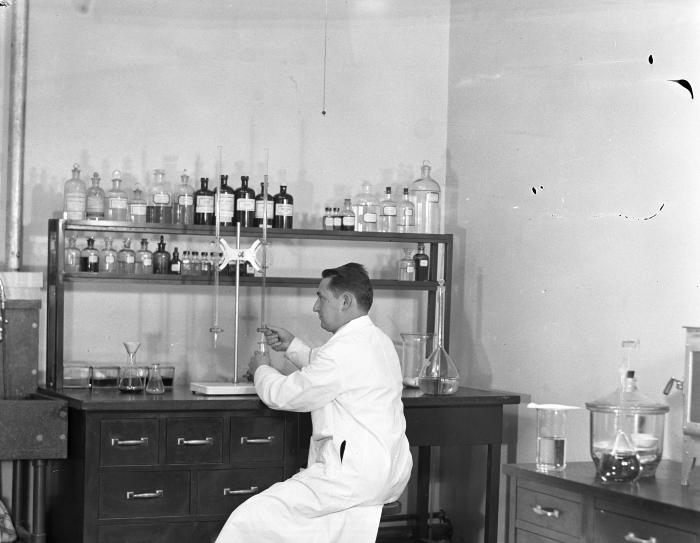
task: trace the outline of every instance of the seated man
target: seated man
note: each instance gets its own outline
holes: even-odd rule
[[[299,369],[286,377],[271,367],[265,357],[253,358],[249,370],[254,377],[256,390],[262,401],[272,409],[311,413],[313,427],[307,469],[247,500],[232,513],[217,539],[217,543],[270,543],[274,542],[317,543],[369,543],[375,541],[383,504],[397,499],[404,489],[410,476],[412,461],[406,436],[402,400],[402,375],[398,357],[391,339],[375,325],[368,315],[373,299],[371,283],[364,267],[354,262],[337,268],[324,270],[313,309],[319,316],[322,328],[334,334],[323,346],[312,349],[287,330],[271,326],[265,333],[267,342],[274,350],[281,351]]]

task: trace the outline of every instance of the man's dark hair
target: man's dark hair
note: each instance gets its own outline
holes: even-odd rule
[[[352,262],[336,268],[322,270],[322,278],[330,278],[329,287],[332,292],[337,296],[345,292],[350,292],[354,295],[359,307],[369,312],[373,302],[373,291],[369,277],[364,266],[357,263]]]

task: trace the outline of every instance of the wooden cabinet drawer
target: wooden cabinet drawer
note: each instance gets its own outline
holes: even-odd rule
[[[596,509],[596,543],[630,542],[637,543],[647,542],[660,543],[696,543],[696,538],[694,534],[669,526],[643,520],[608,511],[604,509]]]
[[[546,537],[542,535],[531,532],[519,528],[515,530],[515,543],[561,543],[556,540]]]
[[[223,456],[223,418],[215,418],[197,419],[193,418],[172,418],[167,421],[166,458],[167,464],[188,464],[221,463]]]
[[[109,518],[124,517],[133,518],[189,514],[190,482],[190,473],[186,471],[116,471],[102,472],[100,479],[99,500],[100,498],[99,514],[100,518]]]
[[[128,465],[155,465],[158,460],[158,433],[159,423],[157,418],[151,419],[118,419],[102,420],[101,427],[100,465],[105,466]]]
[[[196,474],[197,482],[196,514],[219,515],[223,514],[228,515],[239,505],[248,498],[262,491],[283,478],[283,468],[240,468],[242,469],[201,471]]]
[[[551,488],[544,488],[540,489],[536,486],[517,485],[517,521],[523,521],[563,534],[579,538],[582,532],[582,505],[580,497],[576,494]]]
[[[276,417],[231,417],[231,427],[230,462],[238,465],[256,463],[274,463],[283,461],[284,451],[284,419]]]
[[[99,527],[98,543],[181,543],[185,542],[202,543],[214,543],[223,525],[223,521],[219,522],[199,522],[148,524],[122,524]]]

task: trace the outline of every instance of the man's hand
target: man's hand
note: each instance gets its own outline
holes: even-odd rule
[[[272,326],[268,326],[264,332],[266,341],[269,346],[276,351],[286,351],[291,343],[295,336],[290,332],[282,328]]]
[[[250,361],[249,366],[248,373],[252,378],[255,374],[256,369],[263,365],[270,365],[269,353],[265,352],[256,351]]]

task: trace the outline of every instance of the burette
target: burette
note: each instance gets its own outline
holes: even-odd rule
[[[266,164],[263,185],[263,199],[262,222],[263,235],[262,238],[261,264],[261,291],[260,314],[260,325],[258,329],[258,346],[257,351],[260,353],[267,353],[267,345],[264,333],[267,327],[266,322],[266,307],[267,287],[266,283],[267,267],[267,250],[268,242],[267,238],[268,218],[268,192],[269,170],[269,149],[266,149]]]
[[[214,348],[217,348],[218,335],[224,331],[219,324],[220,304],[219,279],[219,274],[221,262],[219,262],[214,271],[215,299],[214,322],[212,326],[209,330],[213,335]],[[219,212],[220,205],[217,191],[215,198],[215,246],[220,247],[222,239],[220,235]],[[220,175],[222,168],[222,146],[218,146],[218,152],[217,175]],[[215,183],[218,181],[215,178]]]

